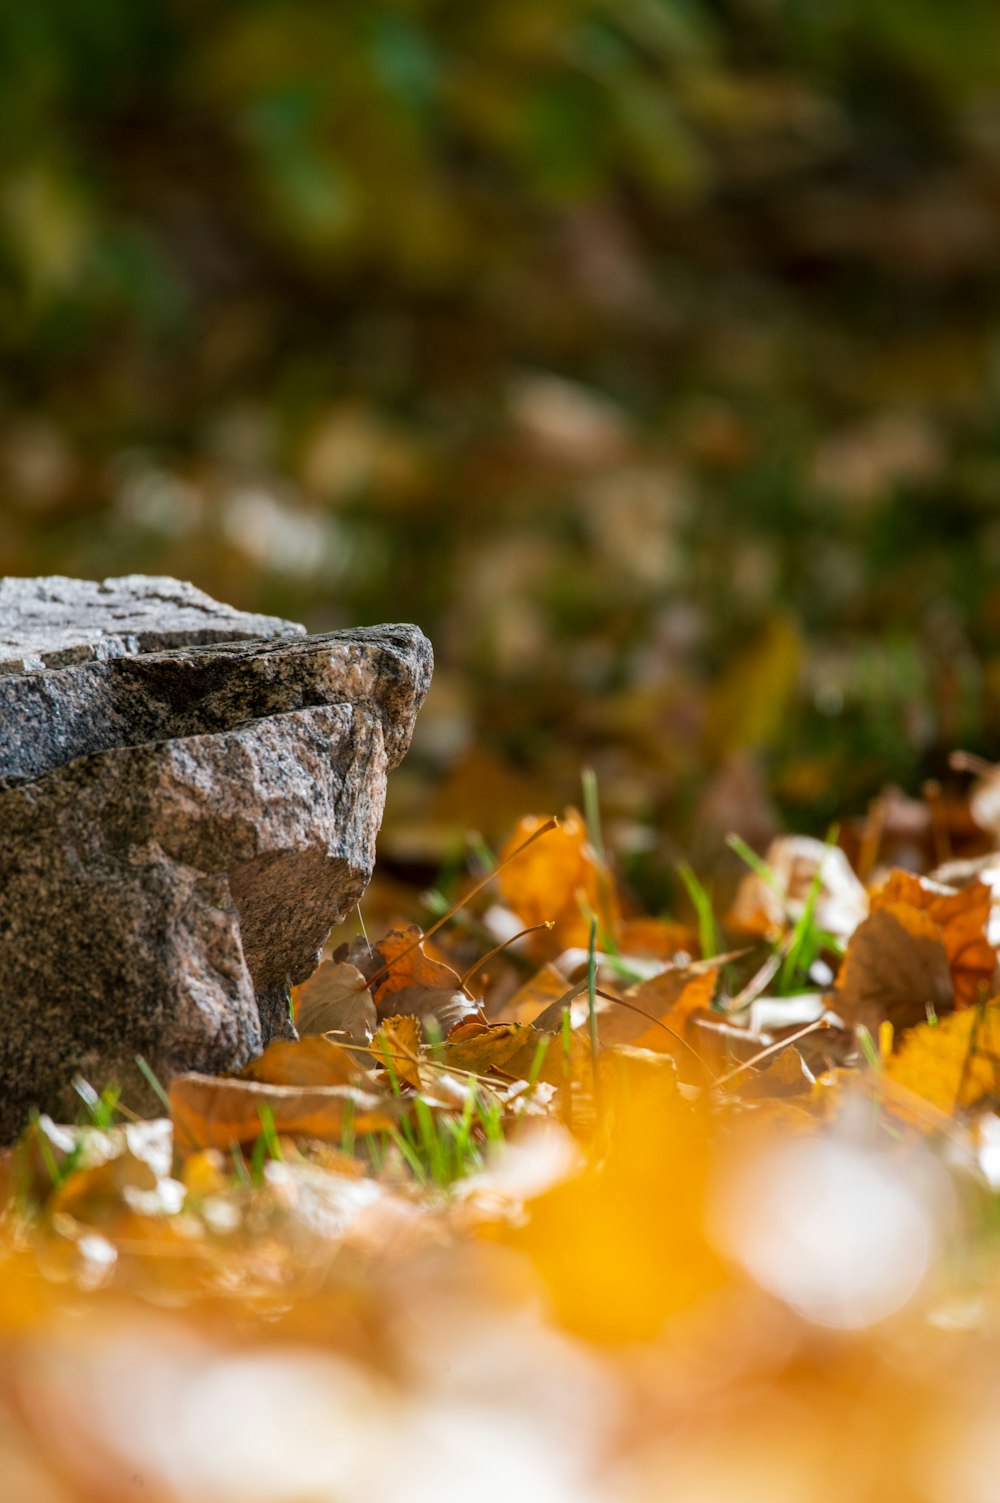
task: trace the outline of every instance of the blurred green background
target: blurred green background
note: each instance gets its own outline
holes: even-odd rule
[[[317,627],[412,618],[434,639],[440,669],[393,816],[401,851],[459,823],[492,824],[574,794],[582,762],[596,765],[606,806],[640,853],[664,823],[688,844],[708,829],[775,818],[815,831],[893,777],[914,793],[956,745],[994,753],[1000,746],[1000,16],[990,0],[347,0],[334,5],[200,0],[52,0],[0,10],[0,571],[177,574],[241,606],[287,613]]]

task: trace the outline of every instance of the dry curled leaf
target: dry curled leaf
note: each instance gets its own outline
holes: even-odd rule
[[[987,937],[992,899],[990,887],[976,879],[956,891],[898,868],[871,896],[872,909],[908,904],[924,913],[936,924],[947,955],[954,988],[955,1006],[968,1006],[990,992],[997,962],[996,952]]]
[[[479,1006],[463,992],[449,987],[435,987],[416,985],[385,994],[383,1001],[384,1012],[397,1016],[410,1016],[418,1019],[425,1034],[432,1033],[447,1039],[455,1028],[470,1020],[485,1021]]]
[[[464,992],[461,979],[454,969],[428,952],[420,929],[415,925],[403,930],[392,930],[374,946],[377,968],[368,967],[365,972],[372,982],[371,989],[379,1017],[383,1018],[407,1010],[396,1005],[393,994],[416,988]]]
[[[519,1078],[526,1076],[531,1068],[538,1045],[545,1036],[533,1028],[513,1023],[502,1023],[481,1027],[473,1035],[470,1024],[467,1036],[447,1044],[442,1052],[442,1063],[450,1067],[483,1075],[494,1069]]]
[[[784,835],[772,841],[763,857],[774,878],[773,886],[755,871],[748,872],[743,878],[729,914],[729,922],[734,928],[774,937],[802,916],[814,881],[819,873],[820,884],[814,912],[815,922],[823,930],[842,939],[848,938],[869,913],[868,894],[842,851],[837,847],[806,836]]]
[[[617,907],[609,874],[601,865],[588,841],[585,821],[575,809],[568,809],[560,825],[508,861],[513,852],[547,822],[542,816],[528,816],[521,820],[500,853],[501,867],[496,878],[504,901],[527,927],[552,921],[552,928],[530,937],[531,949],[548,959],[568,948],[589,944],[589,911],[597,914],[602,928],[614,933],[617,920]]]
[[[922,1023],[930,1013],[941,1014],[952,1010],[954,997],[951,973],[940,929],[927,914],[907,903],[879,906],[854,933],[848,945],[833,1000],[835,1011],[849,1026],[865,1025],[874,1034],[882,1021],[889,1020],[897,1031]]]
[[[362,971],[355,965],[345,961],[328,960],[322,962],[308,979],[292,991],[296,1028],[301,1036],[335,1032],[352,1044],[365,1045],[376,1028],[376,1012],[374,1002]]]
[[[420,1030],[417,1018],[411,1014],[390,1017],[383,1022],[372,1040],[371,1052],[375,1060],[402,1083],[419,1089],[421,1084],[419,1047],[420,1043]]]
[[[391,1128],[400,1114],[400,1104],[376,1093],[345,1085],[322,1087],[281,1086],[247,1080],[220,1078],[198,1074],[175,1076],[168,1091],[177,1147],[183,1152],[208,1148],[228,1149],[232,1144],[252,1142],[262,1133],[262,1107],[269,1111],[278,1134],[301,1134],[318,1138],[340,1138],[348,1121],[358,1134]]]

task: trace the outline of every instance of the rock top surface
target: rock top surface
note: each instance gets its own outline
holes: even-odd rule
[[[143,630],[96,631],[89,610],[102,587],[77,580],[84,621],[60,623],[58,642],[34,624],[24,640],[7,635],[8,657],[22,666],[0,676],[0,1141],[16,1135],[32,1105],[61,1114],[73,1109],[72,1079],[80,1074],[98,1089],[115,1079],[134,1109],[153,1106],[134,1059],[141,1053],[164,1082],[190,1068],[215,1073],[238,1070],[276,1034],[292,1034],[288,989],[311,973],[329,928],[357,905],[371,874],[388,772],[404,755],[432,672],[431,645],[414,626],[386,626],[307,637],[292,623],[230,611],[200,595],[201,626],[188,615],[187,586],[137,577],[106,583],[130,627],[150,608]],[[0,600],[62,597],[65,606],[74,592],[58,579],[0,583]],[[163,648],[173,633],[226,631],[268,626],[271,635],[142,651],[143,642]],[[23,666],[48,651],[61,656],[41,669]],[[151,603],[165,595],[158,625]]]
[[[255,615],[220,604],[191,584],[168,577],[131,575],[97,581],[58,576],[39,578],[6,577],[0,580],[0,675],[67,666],[76,663],[169,648],[255,638],[305,634],[302,625],[272,617]]]

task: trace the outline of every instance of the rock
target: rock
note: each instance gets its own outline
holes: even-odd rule
[[[168,648],[246,639],[305,634],[302,625],[272,617],[252,615],[221,604],[190,584],[167,577],[132,575],[97,582],[58,576],[39,578],[8,577],[0,579],[0,674],[66,666],[83,661]]]
[[[288,989],[311,973],[326,934],[360,899],[372,869],[388,771],[404,755],[431,673],[431,646],[413,626],[392,626],[303,637],[291,623],[228,613],[241,634],[249,620],[279,636],[158,651],[141,648],[196,629],[174,613],[185,612],[188,586],[137,578],[106,582],[128,621],[130,588],[142,611],[158,592],[164,597],[164,619],[118,635],[86,617],[78,629],[61,619],[57,645],[35,626],[23,642],[10,616],[0,615],[4,656],[19,668],[0,676],[0,1139],[15,1135],[32,1105],[63,1115],[72,1108],[72,1078],[80,1074],[98,1088],[114,1078],[137,1110],[152,1104],[134,1058],[141,1053],[165,1085],[177,1072],[238,1070],[276,1034],[289,1034]],[[0,600],[69,595],[79,581],[4,581]],[[25,671],[25,661],[84,649],[69,665]],[[220,630],[227,611],[202,596],[208,632]]]

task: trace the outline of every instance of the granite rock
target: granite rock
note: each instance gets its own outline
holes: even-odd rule
[[[147,635],[117,638],[59,625],[67,650],[92,649],[64,666],[25,670],[24,663],[51,650],[38,632],[28,648],[0,615],[0,640],[18,669],[0,676],[0,1139],[15,1135],[32,1105],[62,1114],[72,1107],[71,1079],[80,1074],[97,1087],[117,1079],[131,1105],[151,1105],[134,1057],[141,1053],[164,1082],[183,1070],[238,1070],[275,1035],[290,1034],[288,988],[311,973],[327,931],[357,903],[370,877],[388,770],[403,757],[431,675],[431,646],[414,626],[391,626],[304,637],[289,623],[251,617],[274,636],[144,652],[142,642],[160,644],[191,626],[148,623]],[[176,602],[176,582],[152,581]],[[135,595],[147,603],[150,582],[139,578]]]
[[[304,635],[301,624],[240,611],[217,602],[191,584],[166,577],[131,575],[99,581],[83,580],[62,576],[0,578],[0,674],[66,666],[74,663],[166,648],[287,635]]]

